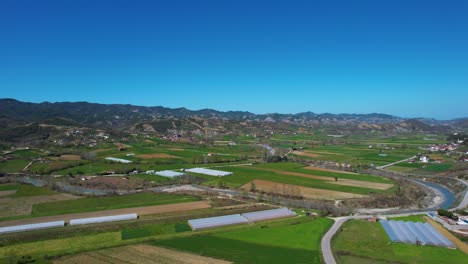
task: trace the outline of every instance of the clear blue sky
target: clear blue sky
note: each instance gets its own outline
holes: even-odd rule
[[[125,103],[151,106],[186,107],[190,109],[212,108],[220,110],[244,110],[260,113],[276,112],[291,113],[306,111],[340,113],[366,113],[379,112],[408,117],[434,117],[442,119],[468,116],[468,1],[364,1],[354,0],[294,1],[212,0],[127,1],[77,0],[42,1],[2,0],[0,6],[0,96],[33,102],[52,101],[86,101],[104,103]]]

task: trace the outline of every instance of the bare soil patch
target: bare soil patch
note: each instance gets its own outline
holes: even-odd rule
[[[106,263],[127,264],[148,264],[152,263],[173,264],[227,264],[233,262],[206,257],[184,252],[147,245],[132,245],[128,246],[118,247],[73,255],[64,257],[53,262],[57,264],[76,264],[89,263],[102,264]]]
[[[173,204],[153,206],[139,207],[119,209],[99,211],[95,212],[79,213],[44,217],[40,217],[27,219],[22,219],[0,222],[0,227],[7,226],[19,225],[63,220],[68,221],[71,219],[82,218],[97,217],[114,215],[136,213],[140,216],[143,215],[147,215],[164,213],[202,209],[211,208],[209,201],[196,201],[198,202],[193,202]]]
[[[292,155],[293,154],[301,156],[304,156],[314,158],[315,158],[322,156],[317,154],[304,152],[298,151],[292,151]]]
[[[55,195],[46,195],[26,197],[10,198],[4,198],[0,199],[0,218],[12,216],[26,215],[31,214],[33,204],[37,204],[57,201],[72,200],[81,198],[81,197],[68,194],[57,194]],[[3,222],[0,225],[2,227]]]
[[[126,144],[120,143],[115,143],[113,144],[119,148],[123,148],[121,149],[133,147],[131,146]]]
[[[304,169],[319,171],[333,172],[346,174],[350,174],[357,175],[358,173],[351,172],[339,170],[331,169],[322,168],[318,167],[310,166],[306,166],[308,167],[304,167]]]
[[[61,155],[60,158],[60,160],[69,161],[77,161],[81,160],[81,157],[78,155]]]
[[[177,151],[185,151],[185,149],[179,148],[171,148],[168,150]]]
[[[145,159],[162,158],[180,158],[180,157],[168,154],[162,153],[154,153],[152,154],[143,154],[137,155],[135,156],[141,158]]]
[[[345,179],[340,179],[337,181],[333,181],[329,183],[340,185],[352,186],[359,187],[368,188],[373,189],[386,190],[394,186],[392,185],[394,184],[379,183],[362,181],[358,181]]]
[[[0,191],[0,197],[9,196],[14,194],[18,191],[16,190],[7,190],[5,191]]]
[[[257,190],[269,193],[277,193],[282,195],[289,194],[300,195],[306,198],[312,199],[333,200],[340,199],[359,198],[366,197],[368,196],[356,194],[344,192],[334,191],[293,185],[278,183],[269,181],[259,180],[254,180],[255,185]],[[249,190],[251,186],[251,183],[248,183],[241,187],[242,189]],[[294,193],[298,191],[300,193]]]
[[[323,151],[306,151],[306,153],[319,154],[326,154],[331,155],[344,156],[344,154],[340,153],[329,152]]]

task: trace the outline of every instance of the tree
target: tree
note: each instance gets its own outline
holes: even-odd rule
[[[251,182],[250,191],[255,192],[256,192],[256,186],[254,181]]]

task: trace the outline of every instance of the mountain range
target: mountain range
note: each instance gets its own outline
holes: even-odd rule
[[[211,109],[191,110],[184,108],[170,108],[159,106],[151,107],[122,104],[102,104],[83,102],[32,103],[19,101],[14,99],[0,99],[0,141],[6,142],[20,140],[33,134],[37,134],[39,130],[49,130],[47,134],[56,129],[66,127],[82,127],[92,129],[162,134],[169,133],[197,133],[207,135],[208,131],[215,131],[215,134],[225,134],[242,131],[268,131],[272,130],[291,131],[299,128],[310,129],[325,129],[330,133],[350,134],[374,131],[385,133],[412,133],[416,132],[435,133],[446,133],[468,129],[468,118],[449,120],[439,120],[427,118],[417,118],[409,119],[381,113],[361,114],[338,114],[305,112],[294,114],[282,114],[278,113],[264,114],[256,114],[244,111],[219,111]]]

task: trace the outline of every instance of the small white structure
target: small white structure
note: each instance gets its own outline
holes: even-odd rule
[[[184,173],[172,171],[170,170],[166,170],[162,171],[158,171],[154,172],[154,174],[165,177],[172,178],[176,177],[180,177],[184,175]]]
[[[133,220],[137,219],[138,217],[136,213],[132,213],[134,214],[126,214],[109,216],[99,217],[88,218],[74,219],[70,220],[70,225],[80,225],[96,223],[101,223],[118,221]]]
[[[118,158],[111,157],[107,157],[104,159],[111,161],[122,163],[132,163],[132,161]]]
[[[185,171],[191,172],[194,173],[205,174],[205,175],[221,177],[232,175],[234,173],[230,172],[222,171],[209,169],[203,168],[194,168],[190,169],[186,169]]]
[[[429,162],[429,158],[426,156],[422,156],[420,159],[420,161],[424,163],[428,163]]]

